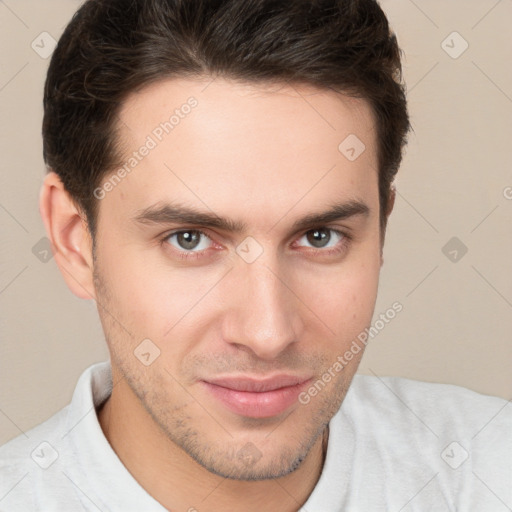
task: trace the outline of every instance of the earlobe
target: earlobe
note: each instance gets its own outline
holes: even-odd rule
[[[393,184],[390,188],[390,190],[386,212],[386,221],[385,225],[387,226],[390,215],[394,207],[396,196],[396,188]],[[385,233],[383,233],[382,238],[380,258],[380,266],[382,267],[384,261],[383,257],[384,237]]]
[[[396,188],[394,185],[390,187],[390,192],[388,201],[388,205],[386,215],[388,218],[392,211],[394,207],[396,196]]]
[[[55,260],[69,288],[76,296],[86,299],[96,299],[93,281],[93,271],[92,242],[86,220],[75,204],[56,172],[50,171],[45,178],[40,192],[39,205],[40,213],[49,239],[52,245]]]

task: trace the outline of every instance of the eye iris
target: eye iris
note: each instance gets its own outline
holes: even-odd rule
[[[309,243],[316,247],[323,247],[329,243],[331,236],[329,230],[325,229],[316,229],[308,232],[307,237]]]
[[[179,244],[182,248],[190,250],[196,248],[200,241],[200,233],[196,231],[185,231],[177,234],[177,240]]]

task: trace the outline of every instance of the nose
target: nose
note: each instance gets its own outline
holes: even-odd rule
[[[287,281],[285,273],[280,273],[275,265],[269,266],[267,260],[262,259],[249,264],[242,261],[233,269],[229,285],[230,289],[230,295],[229,307],[223,319],[223,338],[226,342],[248,348],[257,356],[262,359],[271,360],[277,357],[300,338],[303,327],[299,309],[300,302],[293,289]]]

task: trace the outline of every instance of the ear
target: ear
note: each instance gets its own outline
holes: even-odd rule
[[[394,185],[390,187],[390,193],[389,193],[387,209],[386,214],[386,221],[385,226],[387,226],[389,218],[390,215],[394,207],[396,196],[396,188]],[[381,253],[381,266],[382,266],[384,262],[383,257],[383,252],[385,233],[382,234]],[[384,228],[385,232],[386,228]]]
[[[55,260],[70,290],[77,296],[84,299],[96,299],[93,278],[92,240],[88,229],[88,225],[84,215],[77,207],[57,174],[51,170],[45,178],[40,192],[39,205],[40,213],[49,239],[52,245]]]
[[[396,196],[396,188],[393,184],[390,188],[390,192],[388,200],[388,205],[386,214],[386,218],[389,219],[389,217],[394,207]]]

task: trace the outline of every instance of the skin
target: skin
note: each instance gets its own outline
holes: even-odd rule
[[[149,493],[169,510],[248,511],[299,510],[320,477],[328,434],[327,424],[340,406],[361,359],[363,349],[306,405],[296,402],[282,413],[257,419],[232,412],[211,394],[201,381],[223,376],[250,376],[257,379],[282,374],[300,375],[316,382],[371,322],[374,310],[382,257],[374,118],[366,101],[303,85],[247,85],[218,78],[211,80],[166,79],[130,95],[120,108],[120,139],[127,159],[156,127],[193,95],[199,104],[100,201],[94,256],[86,221],[53,172],[46,175],[39,207],[61,271],[72,292],[83,299],[95,299],[110,353],[114,386],[111,397],[98,413],[101,427],[120,460]],[[180,222],[137,222],[134,217],[167,201],[245,224],[239,232]],[[292,224],[305,216],[325,211],[330,204],[357,201],[366,204],[368,212],[296,231]],[[355,161],[349,161],[337,147],[350,134],[356,134],[367,148]],[[159,356],[146,367],[133,353],[145,338],[159,348]],[[250,264],[236,250],[249,235],[263,252]],[[179,244],[184,240],[171,233],[186,230],[203,230],[197,250]],[[330,238],[325,247],[311,233],[317,228]]]

